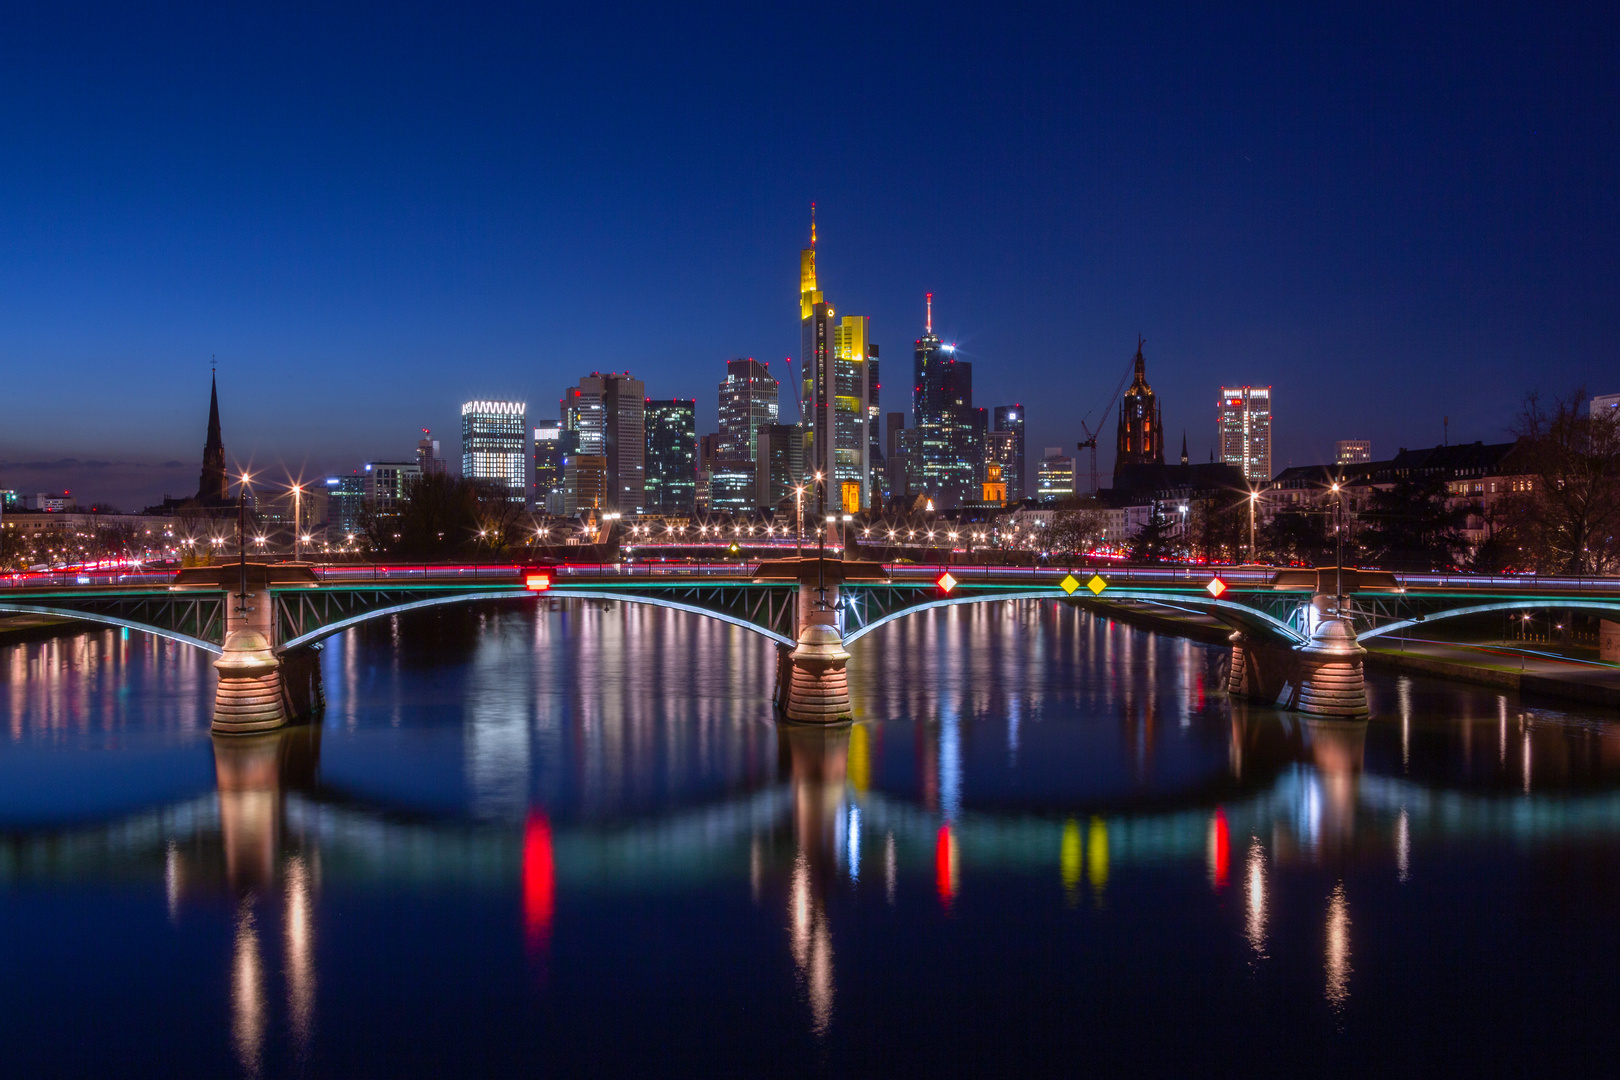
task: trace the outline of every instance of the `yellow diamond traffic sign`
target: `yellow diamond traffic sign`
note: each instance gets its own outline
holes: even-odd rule
[[[1095,575],[1087,582],[1087,586],[1095,595],[1099,595],[1107,587],[1107,583],[1098,575]]]
[[[1224,581],[1218,576],[1214,576],[1205,588],[1214,598],[1219,599],[1228,587]]]
[[[1068,574],[1060,583],[1060,587],[1068,594],[1072,595],[1080,586],[1079,582],[1072,574]]]
[[[947,571],[936,580],[936,584],[940,589],[946,593],[950,593],[957,583],[956,579]]]

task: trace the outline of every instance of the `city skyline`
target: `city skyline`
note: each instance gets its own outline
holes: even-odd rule
[[[455,432],[457,402],[478,398],[547,401],[581,369],[634,370],[654,399],[697,397],[699,431],[716,431],[710,393],[686,375],[736,356],[797,356],[795,328],[782,316],[810,201],[819,204],[823,277],[902,358],[932,291],[985,404],[1029,402],[1027,445],[1073,447],[1128,363],[1133,335],[1146,336],[1171,445],[1186,429],[1194,461],[1213,448],[1207,401],[1219,385],[1274,385],[1288,407],[1275,435],[1273,468],[1331,459],[1337,439],[1412,446],[1450,441],[1501,440],[1525,391],[1607,393],[1620,319],[1609,299],[1620,276],[1620,222],[1603,192],[1617,153],[1599,123],[1620,96],[1604,65],[1617,36],[1612,22],[1587,14],[1408,15],[1401,34],[1382,34],[1376,16],[1304,13],[1292,21],[1161,7],[1107,16],[1054,12],[1036,41],[1005,16],[951,10],[923,23],[862,11],[862,33],[810,87],[791,76],[805,43],[787,14],[685,19],[668,12],[626,27],[574,12],[544,24],[579,46],[542,64],[517,45],[540,27],[471,22],[443,35],[425,12],[404,7],[386,36],[353,15],[109,12],[86,28],[46,9],[23,13],[2,47],[21,108],[0,122],[8,163],[0,173],[0,349],[18,408],[0,430],[0,485],[25,490],[72,489],[131,508],[195,490],[197,387],[216,355],[232,462],[314,476],[408,453],[411,431]],[[869,146],[862,170],[801,152],[810,113]],[[964,61],[962,84],[945,90],[921,75],[942,61]],[[891,377],[884,412],[908,397]]]

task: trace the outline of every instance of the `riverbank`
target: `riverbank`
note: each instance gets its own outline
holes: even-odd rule
[[[1549,655],[1535,655],[1495,645],[1411,640],[1387,644],[1380,639],[1367,645],[1366,667],[1383,670],[1442,677],[1517,691],[1521,694],[1574,701],[1620,710],[1620,668]]]
[[[1620,667],[1516,649],[1509,645],[1479,644],[1378,638],[1367,644],[1366,666],[1371,669],[1437,677],[1512,690],[1522,695],[1576,702],[1620,710]],[[1207,615],[1133,603],[1076,599],[1077,604],[1103,617],[1158,632],[1175,634],[1210,644],[1226,645],[1232,628]]]

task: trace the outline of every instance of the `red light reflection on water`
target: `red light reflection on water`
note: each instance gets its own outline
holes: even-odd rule
[[[1217,807],[1210,826],[1208,853],[1210,862],[1211,878],[1214,889],[1218,892],[1224,890],[1228,882],[1230,843],[1228,823],[1223,810]]]
[[[554,908],[555,883],[552,838],[548,820],[543,811],[530,812],[525,824],[522,867],[524,920],[527,941],[531,947],[544,946],[549,940]]]
[[[942,903],[948,909],[958,889],[958,868],[956,842],[949,823],[941,824],[937,834],[935,859],[936,867],[936,886]]]

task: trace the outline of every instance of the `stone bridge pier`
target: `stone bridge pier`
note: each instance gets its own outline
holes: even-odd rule
[[[814,558],[779,561],[769,572],[795,575],[799,583],[794,647],[779,646],[776,705],[788,720],[817,723],[834,723],[852,719],[846,666],[849,658],[838,616],[840,585],[849,580],[883,577],[882,566]]]
[[[1232,648],[1226,688],[1230,694],[1315,716],[1357,720],[1368,716],[1364,674],[1365,649],[1359,644],[1350,621],[1337,615],[1335,595],[1318,592],[1312,601],[1312,633],[1305,643],[1290,647],[1252,632],[1238,631],[1231,635]]]
[[[322,704],[318,664],[311,649],[280,657],[274,652],[279,638],[272,584],[317,584],[308,567],[247,563],[183,570],[176,582],[177,589],[216,588],[226,592],[223,651],[214,665],[219,675],[211,730],[221,735],[250,735],[278,729],[290,720],[306,717]]]

